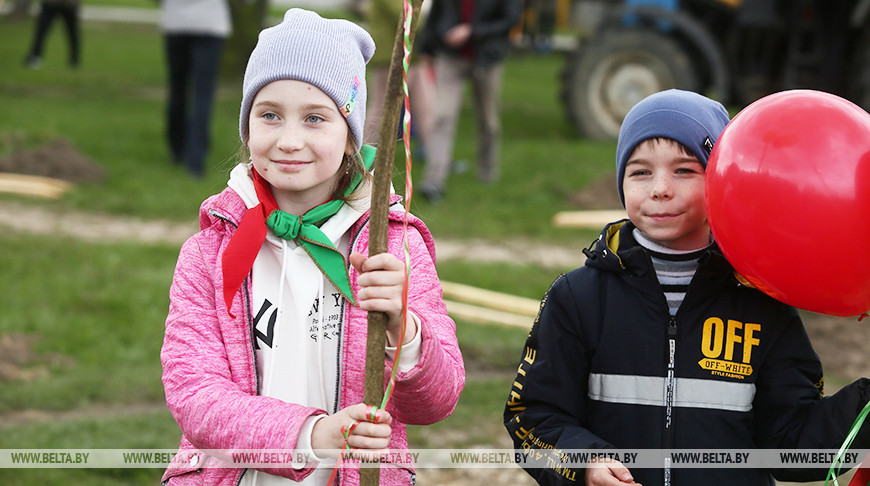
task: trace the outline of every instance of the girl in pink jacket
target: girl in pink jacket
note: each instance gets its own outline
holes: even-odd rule
[[[371,152],[361,146],[366,100],[365,66],[375,49],[369,34],[349,21],[324,19],[306,10],[290,9],[281,24],[262,31],[245,71],[239,133],[251,160],[233,168],[227,189],[203,202],[200,213],[201,230],[182,246],[170,292],[170,306],[161,356],[167,403],[183,433],[179,452],[164,475],[164,484],[246,485],[327,484],[339,450],[347,445],[362,454],[407,448],[405,424],[431,424],[451,415],[464,385],[464,370],[452,320],[447,316],[434,263],[434,242],[424,223],[411,216],[407,235],[411,269],[408,308],[403,310],[404,253],[402,223],[404,212],[395,196],[391,202],[388,252],[367,258]],[[385,373],[389,377],[400,338],[403,316],[407,321],[394,389],[387,410],[372,409],[362,403],[368,310],[388,315]],[[381,484],[406,485],[415,482],[412,465],[381,465]],[[359,483],[359,468],[340,467],[338,483],[352,485]],[[256,464],[248,469],[233,464]]]

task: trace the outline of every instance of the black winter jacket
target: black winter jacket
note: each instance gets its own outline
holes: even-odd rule
[[[517,376],[504,411],[505,425],[517,449],[804,449],[838,449],[869,396],[870,379],[859,379],[833,396],[822,399],[822,368],[796,310],[738,282],[733,269],[714,244],[703,257],[677,316],[671,319],[665,299],[646,251],[634,241],[631,222],[623,221],[607,226],[595,244],[587,251],[586,265],[558,278],[548,291],[526,343]],[[828,468],[775,471],[739,468],[671,469],[630,468],[636,481],[646,486],[666,484],[666,473],[672,485],[773,485],[773,476],[780,480],[822,480]],[[526,469],[541,484],[583,484],[585,470]],[[852,448],[867,448],[869,443],[865,426]]]

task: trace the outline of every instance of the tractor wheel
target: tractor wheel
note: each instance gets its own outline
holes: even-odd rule
[[[599,36],[581,45],[579,49],[569,57],[562,75],[562,99],[570,120],[581,136],[603,140],[616,138],[623,119],[631,107],[646,96],[670,88],[697,90],[697,75],[686,52],[675,40],[653,31],[621,29],[606,31]]]

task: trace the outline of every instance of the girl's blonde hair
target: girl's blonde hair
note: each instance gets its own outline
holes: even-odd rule
[[[336,182],[336,186],[333,191],[331,198],[351,202],[359,199],[365,191],[361,191],[362,188],[369,186],[373,178],[371,173],[366,170],[359,149],[354,142],[352,138],[348,139],[353,148],[352,154],[348,155],[344,155],[339,171],[340,175]],[[361,177],[361,182],[357,188],[345,197],[344,192],[348,189],[357,176]]]

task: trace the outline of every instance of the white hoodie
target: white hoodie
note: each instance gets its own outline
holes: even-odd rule
[[[260,394],[292,403],[315,407],[334,413],[338,410],[338,385],[341,329],[346,301],[323,275],[304,249],[292,241],[281,239],[269,231],[252,268],[252,297],[255,326],[257,370],[261,385]],[[369,208],[370,198],[364,195],[352,204],[346,204],[319,228],[346,258],[349,252],[351,227]],[[244,475],[240,484],[246,486],[272,486],[293,484],[325,485],[331,473],[330,467],[321,467],[300,483],[257,471]],[[237,165],[231,172],[228,186],[239,194],[249,209],[259,204],[251,176],[250,163]],[[421,351],[421,337],[418,331],[412,341],[403,346],[399,364],[400,369],[408,371],[418,363]],[[297,451],[311,453],[311,435],[314,425],[323,415],[309,419],[302,428],[297,445]],[[389,357],[395,356],[395,348],[386,348]],[[305,464],[293,465],[301,469]]]

